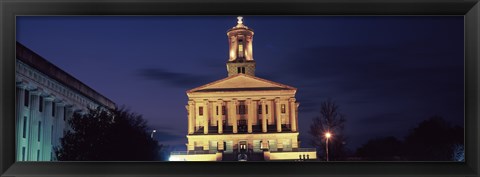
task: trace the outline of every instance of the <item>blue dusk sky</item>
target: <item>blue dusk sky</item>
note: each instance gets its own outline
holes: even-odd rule
[[[244,16],[244,24],[254,30],[253,48],[254,58],[257,63],[255,76],[299,88],[296,95],[299,105],[299,128],[302,147],[310,147],[308,131],[312,118],[319,115],[320,103],[330,97],[336,102],[347,119],[345,132],[348,137],[347,147],[354,150],[371,138],[393,135],[401,139],[420,122],[434,115],[439,115],[454,124],[464,126],[464,16]],[[119,106],[124,105],[132,111],[143,115],[152,129],[157,129],[156,137],[162,143],[174,147],[178,150],[186,150],[187,114],[185,107],[187,103],[187,90],[227,77],[228,44],[226,31],[236,25],[236,16],[21,16],[17,19],[17,41],[29,48],[100,93],[114,101]]]

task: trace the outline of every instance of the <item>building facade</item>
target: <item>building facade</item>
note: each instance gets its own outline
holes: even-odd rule
[[[227,62],[227,69],[228,77],[187,91],[188,101],[186,107],[188,114],[187,152],[172,152],[170,157],[171,161],[252,161],[275,160],[297,160],[316,159],[316,152],[314,148],[300,148],[298,125],[298,103],[295,98],[296,88],[264,79],[255,76],[255,61],[253,57],[253,39],[254,31],[243,24],[243,17],[238,17],[237,25],[227,32],[229,47],[229,58]]]
[[[60,138],[63,137],[64,132],[69,129],[67,122],[75,112],[84,113],[90,108],[104,107],[107,108],[115,108],[115,104],[110,100],[51,63],[39,55],[17,42],[16,47],[16,137],[17,161],[50,161],[55,160],[53,148],[60,145]]]

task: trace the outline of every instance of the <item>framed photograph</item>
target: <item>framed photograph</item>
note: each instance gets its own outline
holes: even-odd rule
[[[339,175],[478,176],[478,34],[480,10],[479,1],[406,2],[402,1],[354,2],[305,1],[299,2],[156,2],[152,1],[84,2],[75,1],[57,2],[2,1],[2,54],[1,97],[2,155],[1,171],[4,176],[87,175],[177,176],[208,175],[231,176],[239,175],[266,176]]]

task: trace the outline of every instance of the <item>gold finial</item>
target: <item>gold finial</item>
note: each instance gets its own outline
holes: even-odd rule
[[[243,17],[242,16],[238,16],[237,19],[238,19],[237,23],[239,24],[243,24]]]

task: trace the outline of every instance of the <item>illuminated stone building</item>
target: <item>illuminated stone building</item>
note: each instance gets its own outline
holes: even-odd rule
[[[54,157],[53,147],[60,145],[60,138],[63,137],[64,131],[69,128],[67,122],[72,116],[74,112],[86,113],[87,108],[105,107],[114,108],[115,104],[111,101],[75,78],[24,46],[17,42],[16,47],[16,143],[17,161],[50,161],[55,160]]]
[[[253,39],[254,31],[243,24],[242,17],[238,17],[237,25],[227,32],[229,47],[229,58],[227,64],[228,77],[187,91],[188,103],[186,107],[188,114],[187,152],[171,152],[170,161],[248,161],[316,159],[315,149],[300,148],[298,138],[298,103],[295,98],[296,88],[264,79],[255,76],[255,61],[253,57]]]

